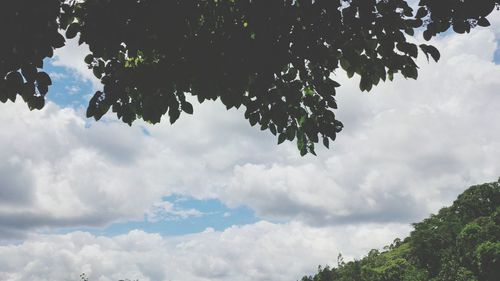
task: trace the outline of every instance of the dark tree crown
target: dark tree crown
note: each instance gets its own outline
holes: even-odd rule
[[[349,76],[360,75],[360,91],[369,91],[381,81],[392,80],[395,74],[414,79],[418,77],[418,67],[415,62],[420,50],[424,55],[437,61],[440,57],[438,50],[430,45],[409,43],[407,37],[414,35],[415,29],[423,28],[426,41],[450,28],[459,33],[468,32],[477,25],[489,26],[486,16],[493,10],[500,0],[421,0],[416,12],[403,0],[186,0],[92,0],[80,1],[44,0],[7,0],[0,3],[0,32],[3,37],[0,46],[0,102],[14,101],[19,94],[31,109],[41,109],[51,81],[48,75],[42,71],[44,58],[52,57],[54,50],[64,46],[65,39],[59,32],[64,31],[67,39],[79,36],[79,42],[88,44],[91,52],[84,60],[104,86],[103,91],[96,92],[88,105],[87,116],[98,120],[111,109],[125,123],[131,124],[138,118],[157,124],[165,114],[173,124],[182,112],[193,114],[193,107],[186,99],[186,95],[194,95],[200,102],[219,99],[228,108],[244,106],[245,116],[252,126],[257,125],[278,137],[278,143],[296,139],[300,154],[314,153],[314,144],[321,141],[327,148],[344,126],[335,117],[334,111],[337,107],[335,96],[338,85],[333,74],[341,68]]]

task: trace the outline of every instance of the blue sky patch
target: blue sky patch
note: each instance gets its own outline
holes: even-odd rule
[[[104,228],[87,227],[75,228],[67,228],[61,229],[56,233],[67,233],[75,231],[86,231],[98,235],[113,236],[127,233],[136,229],[151,233],[157,233],[170,236],[181,235],[201,232],[208,228],[212,228],[217,231],[221,231],[234,225],[238,225],[253,224],[259,220],[251,209],[247,207],[229,208],[220,201],[216,199],[211,199],[199,200],[194,198],[177,195],[164,197],[164,202],[171,205],[174,209],[180,213],[183,211],[196,210],[199,215],[189,215],[185,216],[172,214],[151,220],[147,213],[142,221],[131,221],[112,224]]]
[[[92,82],[83,80],[79,75],[72,71],[70,71],[65,67],[53,65],[50,59],[47,59],[44,63],[44,71],[50,75],[53,83],[47,95],[47,99],[57,104],[62,107],[76,107],[87,106],[89,98],[93,93]]]

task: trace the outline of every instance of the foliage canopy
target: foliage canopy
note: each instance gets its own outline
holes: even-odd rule
[[[228,108],[245,106],[245,116],[252,126],[258,124],[262,130],[268,130],[278,137],[278,143],[296,139],[300,154],[314,153],[314,144],[321,141],[327,148],[344,126],[335,117],[334,111],[337,107],[335,96],[339,83],[332,79],[334,72],[342,69],[350,78],[355,74],[360,76],[360,91],[368,91],[381,81],[390,80],[398,73],[407,78],[417,79],[418,67],[415,62],[419,51],[437,61],[440,55],[437,49],[427,44],[417,45],[408,41],[408,37],[414,35],[415,29],[424,29],[424,38],[428,40],[450,28],[459,33],[468,32],[477,25],[489,26],[486,16],[491,13],[500,0],[421,0],[415,12],[405,0],[170,0],[70,0],[6,0],[0,2],[0,32],[2,39],[0,46],[0,102],[14,101],[19,94],[32,110],[44,107],[44,98],[51,83],[49,76],[43,71],[43,60],[52,56],[55,49],[63,47],[66,39],[79,36],[79,42],[88,44],[91,52],[84,60],[103,84],[103,90],[95,93],[88,107],[87,116],[99,119],[110,110],[129,125],[138,118],[157,124],[165,114],[173,124],[182,112],[193,114],[193,107],[186,99],[187,94],[195,96],[200,102],[219,99]]]
[[[397,239],[382,252],[375,250],[370,251],[363,259],[346,263],[339,259],[339,265],[335,268],[320,268],[318,273],[314,276],[304,276],[301,281],[460,281],[496,281],[500,275],[500,178],[499,182],[483,184],[471,187],[459,196],[452,206],[441,209],[438,213],[414,225],[414,229],[404,241]]]

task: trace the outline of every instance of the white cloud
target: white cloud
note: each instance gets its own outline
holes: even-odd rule
[[[275,161],[271,163],[256,165],[249,163],[236,166],[231,180],[225,188],[220,191],[221,197],[232,205],[247,204],[261,216],[286,219],[297,219],[320,225],[327,223],[350,223],[354,221],[417,221],[450,202],[468,185],[495,180],[500,174],[500,127],[498,107],[500,100],[497,90],[500,86],[500,67],[492,62],[497,45],[493,31],[482,29],[465,36],[449,36],[438,40],[436,44],[442,52],[442,60],[437,64],[421,61],[420,78],[416,81],[399,78],[393,83],[382,84],[369,94],[358,92],[357,85],[343,76],[339,77],[342,85],[338,92],[338,118],[344,122],[345,128],[329,151],[320,150],[318,158],[307,158],[302,161]]]
[[[152,205],[146,213],[146,217],[148,221],[152,222],[167,221],[178,220],[182,220],[194,217],[201,217],[208,214],[193,208],[188,209],[182,208],[173,203],[166,201],[162,201],[164,202],[159,202]]]
[[[54,53],[54,57],[51,63],[56,66],[60,66],[68,68],[74,71],[75,75],[84,81],[88,81],[92,83],[94,89],[101,89],[102,87],[99,80],[94,76],[92,72],[88,67],[84,60],[85,58],[90,52],[88,45],[84,44],[80,45],[78,43],[78,36],[77,38],[66,41],[66,45],[62,48],[57,49]]]
[[[97,237],[87,233],[77,232],[64,235],[36,235],[19,245],[0,246],[0,279],[12,281],[31,280],[35,281],[48,280],[79,280],[78,275],[85,272],[90,279],[103,281],[125,279],[146,281],[177,280],[187,281],[210,280],[288,280],[296,280],[307,274],[312,274],[319,264],[336,264],[339,250],[347,257],[361,254],[372,248],[389,243],[396,237],[407,233],[409,226],[394,224],[382,225],[372,224],[360,226],[313,228],[298,223],[276,224],[262,221],[255,224],[239,227],[232,227],[222,232],[216,232],[210,229],[201,233],[179,237],[164,237],[139,231],[133,231],[125,235],[113,237]]]
[[[256,141],[262,134],[246,125],[244,120],[234,112],[227,113],[221,110],[214,110],[214,104],[198,108],[199,119],[184,116],[179,123],[173,126],[165,124],[154,127],[139,124],[130,128],[126,125],[111,119],[101,122],[85,121],[82,112],[67,108],[63,109],[49,102],[43,111],[29,111],[25,105],[19,102],[14,104],[6,104],[0,114],[0,120],[5,128],[0,133],[0,157],[7,160],[0,165],[0,175],[6,175],[0,183],[0,202],[10,202],[0,205],[0,235],[5,238],[7,234],[15,238],[24,231],[65,226],[103,225],[118,221],[143,218],[145,213],[156,203],[161,202],[163,197],[172,194],[194,195],[198,198],[216,198],[216,188],[230,176],[232,165],[254,159],[246,154],[238,155],[238,151],[245,149],[257,159],[265,153],[248,141],[249,132]],[[202,122],[215,112],[215,119],[225,116],[235,116],[234,122]],[[243,133],[231,132],[236,123],[244,128]],[[274,139],[269,138],[268,149],[274,149]],[[217,151],[228,156],[221,159]],[[232,138],[232,144],[223,143]],[[144,134],[145,127],[151,134]]]
[[[263,218],[303,221],[311,225],[377,221],[410,223],[419,220],[452,200],[468,185],[497,179],[500,171],[500,113],[497,109],[500,99],[497,90],[500,85],[500,68],[490,60],[497,46],[493,30],[477,30],[467,36],[449,36],[436,41],[444,56],[438,64],[422,62],[419,81],[401,79],[380,85],[372,94],[360,93],[355,82],[342,77],[338,100],[339,106],[338,116],[345,124],[345,128],[329,151],[320,149],[318,157],[299,157],[294,144],[276,146],[274,137],[249,126],[239,111],[226,111],[222,105],[211,103],[195,106],[195,116],[184,115],[173,127],[167,124],[152,126],[139,123],[131,128],[110,118],[104,122],[86,121],[82,112],[71,109],[62,109],[50,103],[41,112],[29,112],[23,104],[3,105],[0,117],[4,129],[0,132],[0,156],[6,160],[0,166],[1,184],[0,202],[10,202],[0,206],[0,235],[18,235],[28,230],[63,226],[100,225],[143,217],[153,204],[162,201],[163,196],[175,193],[198,198],[218,198],[230,206],[247,205]]]

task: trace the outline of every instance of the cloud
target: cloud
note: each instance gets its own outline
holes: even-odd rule
[[[259,164],[249,163],[235,166],[231,180],[220,192],[222,199],[232,205],[247,204],[262,218],[296,219],[316,225],[373,221],[400,222],[418,221],[450,202],[469,185],[495,180],[500,173],[500,129],[498,105],[500,100],[497,90],[500,86],[500,67],[492,61],[497,45],[493,31],[483,29],[475,31],[467,36],[452,35],[437,40],[436,44],[442,52],[442,60],[437,64],[421,61],[420,78],[416,81],[398,78],[392,83],[382,84],[368,94],[359,92],[356,83],[339,74],[338,80],[344,85],[338,91],[338,118],[343,121],[345,128],[329,151],[319,151],[320,157],[306,158],[302,161],[291,160]]]
[[[215,198],[232,207],[244,205],[254,210],[263,219],[296,220],[312,225],[382,222],[408,223],[417,221],[450,202],[469,185],[497,179],[500,171],[500,122],[499,102],[500,68],[492,60],[497,45],[494,31],[482,29],[465,36],[450,35],[436,41],[444,58],[437,64],[422,61],[419,81],[399,79],[394,82],[382,84],[369,94],[359,92],[355,81],[339,76],[342,85],[338,94],[339,110],[337,114],[346,126],[330,150],[319,149],[319,156],[299,157],[294,144],[277,145],[274,137],[249,126],[241,111],[227,111],[218,103],[206,103],[195,106],[195,116],[183,115],[174,126],[165,123],[153,126],[139,122],[131,128],[109,117],[100,123],[86,120],[79,109],[63,108],[49,102],[44,110],[31,112],[21,103],[3,105],[0,117],[3,129],[0,133],[0,155],[5,161],[0,164],[1,183],[0,204],[0,235],[16,235],[42,229],[52,229],[64,226],[99,226],[121,221],[140,219],[166,195],[179,194],[201,199]]]
[[[149,222],[153,222],[166,221],[186,219],[194,217],[201,217],[208,214],[193,208],[187,209],[178,206],[174,203],[167,201],[162,202],[154,203],[146,213],[146,217]]]
[[[227,113],[212,103],[198,109],[200,119],[183,117],[179,124],[172,126],[165,124],[155,127],[139,123],[131,128],[111,118],[97,123],[86,120],[80,110],[60,107],[50,102],[43,110],[30,112],[22,102],[5,105],[0,114],[0,121],[4,126],[0,136],[0,155],[5,161],[0,164],[0,188],[0,235],[12,234],[17,236],[1,238],[19,238],[20,234],[43,229],[54,229],[59,227],[102,226],[115,222],[137,219],[142,220],[151,207],[161,203],[164,196],[175,194],[196,195],[196,198],[216,198],[216,187],[229,177],[233,163],[244,163],[265,154],[247,139],[250,133],[256,141],[261,134],[249,127],[236,111]],[[238,123],[244,129],[242,134],[231,131]],[[222,116],[232,116],[238,121],[224,122]],[[243,148],[254,156],[237,154]],[[268,149],[274,148],[274,140],[269,138]],[[211,119],[215,122],[199,122]],[[231,144],[224,142],[232,138]]]
[[[251,225],[234,227],[218,232],[208,229],[201,233],[178,237],[165,237],[136,230],[126,234],[114,237],[95,236],[88,233],[78,232],[62,235],[36,235],[18,245],[0,246],[0,280],[77,280],[80,273],[85,272],[90,279],[104,281],[128,278],[132,280],[180,280],[184,281],[213,280],[297,280],[305,274],[312,274],[318,264],[336,264],[339,250],[348,258],[365,252],[369,249],[388,243],[397,236],[407,233],[409,226],[394,224],[383,225],[373,224],[361,226],[314,228],[298,223],[277,224],[261,221]]]
[[[91,82],[95,90],[96,89],[101,89],[102,86],[99,80],[94,76],[92,72],[88,67],[84,60],[85,58],[90,52],[88,45],[84,44],[80,45],[78,43],[78,38],[66,40],[66,45],[62,48],[57,49],[54,53],[54,57],[51,61],[51,65],[65,67],[73,71],[74,74],[82,80]],[[58,74],[54,78],[59,78]]]
[[[492,18],[493,29],[479,29],[465,36],[451,35],[441,37],[435,42],[442,52],[443,59],[436,64],[422,60],[419,81],[398,78],[392,83],[381,84],[369,94],[359,92],[356,81],[339,75],[338,79],[343,85],[338,92],[338,116],[346,126],[330,150],[318,149],[319,156],[299,157],[294,144],[276,145],[276,139],[269,134],[250,127],[240,111],[227,111],[218,103],[196,104],[194,117],[183,115],[173,127],[165,123],[155,126],[139,122],[130,128],[109,116],[99,123],[85,119],[81,109],[63,108],[51,102],[43,110],[30,112],[22,102],[2,105],[0,142],[0,239],[17,239],[20,243],[0,246],[0,280],[78,280],[79,273],[86,272],[94,280],[115,280],[122,278],[153,280],[293,280],[311,272],[318,264],[334,264],[339,251],[350,257],[358,257],[371,248],[384,245],[408,232],[409,225],[448,204],[469,185],[496,180],[500,174],[500,98],[498,94],[500,69],[493,61],[500,27],[498,18]],[[232,207],[247,205],[263,220],[255,224],[231,227],[221,232],[210,230],[197,234],[169,237],[137,231],[114,237],[106,237],[77,232],[61,235],[48,234],[62,227],[101,226],[130,220],[182,218],[204,215],[195,209],[180,209],[162,199],[172,193],[200,199],[215,198]],[[86,47],[77,48],[73,40],[69,48],[56,53],[56,64],[72,69],[86,81],[93,79],[83,62]],[[264,220],[280,220],[283,224],[271,223]]]

